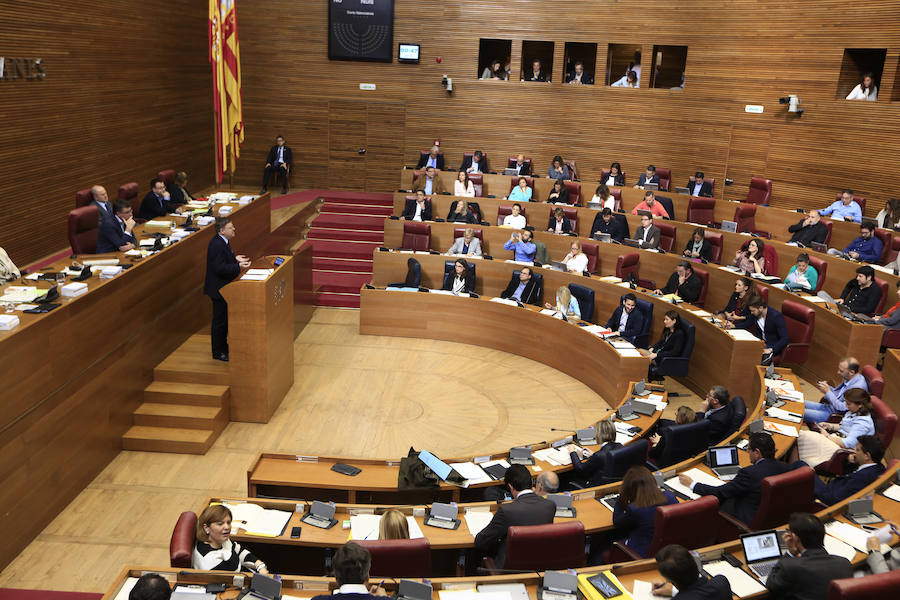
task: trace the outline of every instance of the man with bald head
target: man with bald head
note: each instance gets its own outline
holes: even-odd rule
[[[523,176],[528,176],[531,174],[531,170],[530,164],[525,162],[525,158],[522,154],[518,154],[515,163],[510,166],[510,168],[516,168],[516,175]]]
[[[428,167],[433,167],[439,170],[444,170],[444,159],[443,155],[439,153],[439,147],[435,145],[431,148],[429,153],[420,155],[419,161],[416,166],[416,169],[422,169]]]
[[[91,205],[97,206],[99,219],[101,224],[106,219],[114,217],[114,210],[112,204],[109,200],[108,195],[104,187],[99,185],[94,185],[90,190],[92,197]]]
[[[548,495],[557,493],[559,489],[559,477],[554,471],[542,471],[536,478],[534,489],[535,493],[543,497],[547,497]]]
[[[821,220],[820,214],[818,210],[810,210],[806,218],[789,227],[787,230],[793,234],[789,242],[808,247],[811,242],[824,243],[827,237],[827,227]]]

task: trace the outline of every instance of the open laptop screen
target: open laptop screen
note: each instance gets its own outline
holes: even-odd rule
[[[709,466],[712,468],[728,466],[734,466],[739,464],[738,454],[736,446],[724,446],[720,447],[708,448]]]
[[[748,563],[777,558],[781,555],[776,531],[772,530],[754,533],[741,536],[741,542],[744,550],[745,558]]]

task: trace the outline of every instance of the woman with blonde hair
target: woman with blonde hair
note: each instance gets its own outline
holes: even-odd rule
[[[573,470],[576,475],[576,481],[579,477],[586,488],[605,484],[605,471],[607,467],[608,456],[611,451],[623,446],[616,441],[616,431],[614,423],[610,420],[600,420],[595,425],[597,443],[601,446],[595,453],[585,448],[583,452],[586,459],[584,460],[574,451],[570,452]]]
[[[231,510],[222,505],[209,505],[198,518],[196,529],[196,542],[192,555],[192,568],[204,570],[219,570],[236,572],[254,570],[263,574],[269,574],[266,565],[248,550],[242,548],[240,544],[230,539],[232,516]]]
[[[379,540],[408,539],[410,538],[407,519],[403,512],[397,509],[390,509],[383,513],[379,527]]]
[[[580,308],[576,299],[572,296],[570,291],[567,286],[561,286],[557,289],[556,298],[556,306],[554,307],[549,303],[545,303],[545,309],[554,310],[567,316],[573,316],[579,319],[581,318]]]
[[[581,274],[587,271],[588,263],[588,257],[584,254],[581,243],[578,241],[573,241],[570,247],[570,252],[563,258],[562,262],[566,264],[568,271],[572,273]]]

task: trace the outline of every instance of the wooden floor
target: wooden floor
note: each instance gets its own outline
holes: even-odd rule
[[[400,457],[411,447],[428,449],[440,456],[458,456],[552,438],[549,427],[570,428],[587,425],[606,412],[607,404],[579,382],[548,367],[520,357],[483,348],[447,342],[358,335],[358,310],[317,309],[312,321],[295,343],[295,384],[268,425],[230,423],[206,456],[176,455],[124,451],[1,573],[0,587],[104,592],[125,564],[167,566],[169,535],[180,512],[197,509],[210,495],[246,495],[246,470],[257,453],[266,451],[370,457]],[[693,395],[672,400],[672,408],[683,403],[696,406],[699,398]],[[672,381],[668,389],[686,391]]]

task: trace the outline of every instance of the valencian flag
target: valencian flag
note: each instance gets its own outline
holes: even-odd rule
[[[239,55],[237,26],[234,0],[209,0],[209,59],[212,67],[213,79],[213,101],[215,120],[215,133],[216,181],[221,184],[226,167],[226,158],[230,156],[227,166],[233,175],[244,137],[242,116],[240,62]]]

